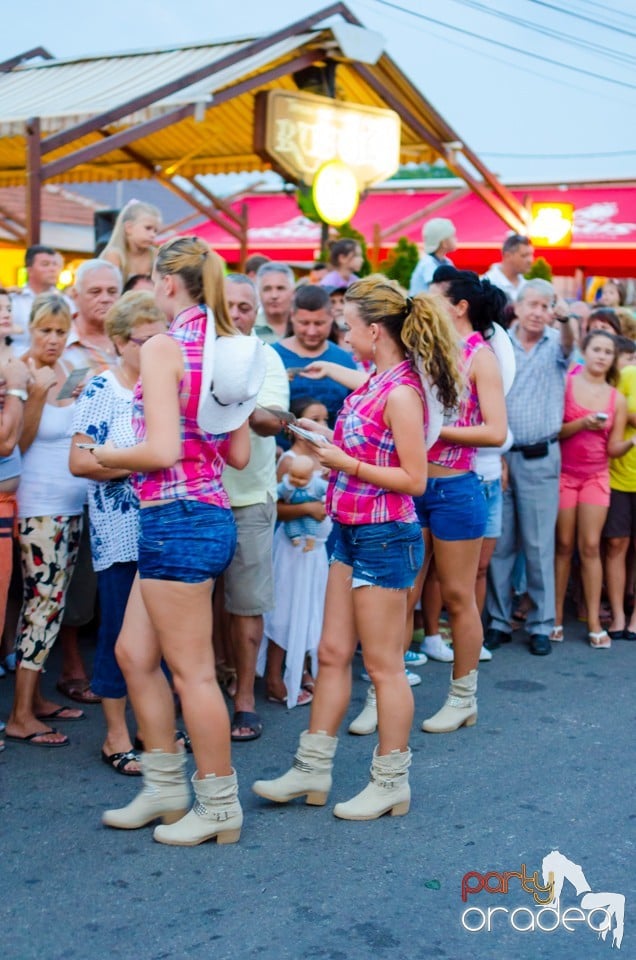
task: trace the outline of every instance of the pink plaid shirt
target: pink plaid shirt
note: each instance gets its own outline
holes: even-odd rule
[[[412,387],[425,402],[419,375],[413,369],[410,360],[406,360],[381,374],[374,374],[359,388],[347,396],[337,420],[332,441],[349,454],[362,462],[384,467],[400,467],[393,436],[384,421],[384,411],[389,393],[396,387],[404,385]],[[412,499],[409,495],[386,490],[343,472],[332,471],[327,496],[327,509],[331,516],[343,524],[354,525],[395,521],[411,522],[417,520]]]
[[[458,407],[444,422],[446,426],[473,426],[483,424],[476,387],[469,375],[472,361],[475,354],[484,347],[489,348],[487,343],[479,332],[473,332],[462,344],[462,355],[460,365],[460,371],[464,384]],[[460,471],[473,471],[477,451],[475,447],[464,446],[439,439],[429,451],[429,462]]]
[[[221,481],[221,475],[225,466],[229,445],[229,434],[213,436],[202,431],[196,422],[201,385],[202,359],[206,325],[206,311],[198,305],[184,310],[173,320],[168,333],[178,344],[183,354],[184,374],[179,386],[180,418],[182,445],[181,457],[173,467],[137,476],[135,485],[140,501],[151,501],[182,498],[192,499],[230,509],[229,500]],[[142,387],[140,380],[134,389],[132,424],[137,441],[143,441],[146,435]]]

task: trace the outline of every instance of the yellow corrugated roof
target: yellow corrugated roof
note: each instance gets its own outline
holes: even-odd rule
[[[21,65],[0,76],[0,186],[19,186],[26,182],[25,122],[33,117],[40,117],[43,137],[55,134],[233,53],[238,61],[209,78],[185,88],[108,126],[108,132],[114,133],[190,103],[200,103],[201,121],[189,117],[131,144],[135,157],[125,149],[115,150],[46,182],[108,181],[151,177],[154,170],[190,177],[200,174],[267,169],[268,165],[253,150],[254,90],[214,107],[214,95],[250,77],[286,64],[307,51],[326,48],[339,60],[336,77],[337,98],[349,102],[382,107],[387,104],[362,75],[355,62],[345,60],[334,47],[335,37],[330,29],[318,29],[284,39],[255,55],[240,57],[252,40],[238,40],[168,49]],[[383,55],[376,65],[368,68],[373,76],[405,102],[438,139],[446,139],[437,114],[390,59]],[[413,129],[402,123],[402,161],[431,162],[438,156]],[[47,163],[104,138],[99,133],[91,133],[44,157]],[[297,89],[291,74],[262,85],[259,89]]]

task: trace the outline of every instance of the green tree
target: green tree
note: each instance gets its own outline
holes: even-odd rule
[[[386,260],[380,265],[380,269],[387,277],[397,280],[404,288],[408,289],[411,276],[419,259],[419,252],[417,246],[405,237],[400,237],[395,246],[390,252]]]
[[[538,257],[532,264],[529,270],[525,275],[525,280],[535,279],[537,278],[546,280],[551,282],[553,277],[552,268],[546,259],[542,257]]]

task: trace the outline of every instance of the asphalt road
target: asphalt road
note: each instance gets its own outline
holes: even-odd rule
[[[634,746],[636,643],[616,642],[610,651],[591,650],[584,642],[584,625],[570,622],[566,641],[542,659],[529,655],[521,633],[479,670],[479,724],[445,736],[420,733],[420,721],[442,705],[450,667],[431,661],[420,670],[424,682],[415,689],[416,717],[412,738],[412,806],[409,816],[362,823],[335,820],[330,808],[305,807],[299,800],[284,808],[266,803],[250,792],[251,781],[285,771],[308,716],[308,707],[287,710],[259,699],[265,728],[262,740],[235,745],[234,760],[240,779],[245,824],[239,845],[178,848],[153,843],[150,828],[126,833],[101,827],[101,810],[128,802],[139,782],[113,774],[99,759],[103,723],[99,707],[86,707],[87,721],[62,725],[73,746],[56,752],[9,743],[0,757],[0,855],[1,897],[0,956],[5,960],[164,960],[251,958],[258,960],[321,960],[507,958],[518,960],[596,960],[612,953],[611,934],[603,941],[590,927],[600,925],[605,915],[583,910],[565,929],[562,915],[554,932],[519,928],[536,927],[538,907],[517,877],[508,878],[508,893],[477,892],[482,884],[500,890],[503,872],[541,872],[542,859],[554,849],[582,868],[591,891],[626,895],[625,932],[617,957],[636,957]],[[342,734],[330,802],[349,798],[365,785],[374,739]],[[10,678],[0,680],[0,716],[6,718],[13,684]],[[575,889],[566,879],[560,911],[581,905]],[[362,706],[367,684],[356,678],[350,717]],[[54,654],[44,685],[53,692],[57,665]],[[543,915],[542,926],[551,927],[556,921]],[[488,908],[502,908],[488,921]]]

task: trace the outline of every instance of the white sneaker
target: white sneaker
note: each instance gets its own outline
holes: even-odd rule
[[[409,685],[413,687],[418,685],[422,683],[422,678],[417,674],[407,669],[406,668],[405,672]],[[372,682],[370,677],[365,671],[361,673],[361,679],[367,682]]]
[[[439,634],[431,636],[426,636],[420,647],[421,651],[430,659],[445,662],[454,662],[454,654],[451,648],[444,642]]]
[[[481,652],[478,660],[484,662],[492,660],[493,656],[492,652],[482,645]]]
[[[412,650],[408,650],[404,655],[404,660],[406,668],[422,666],[427,662],[428,658],[424,653],[418,653]]]

